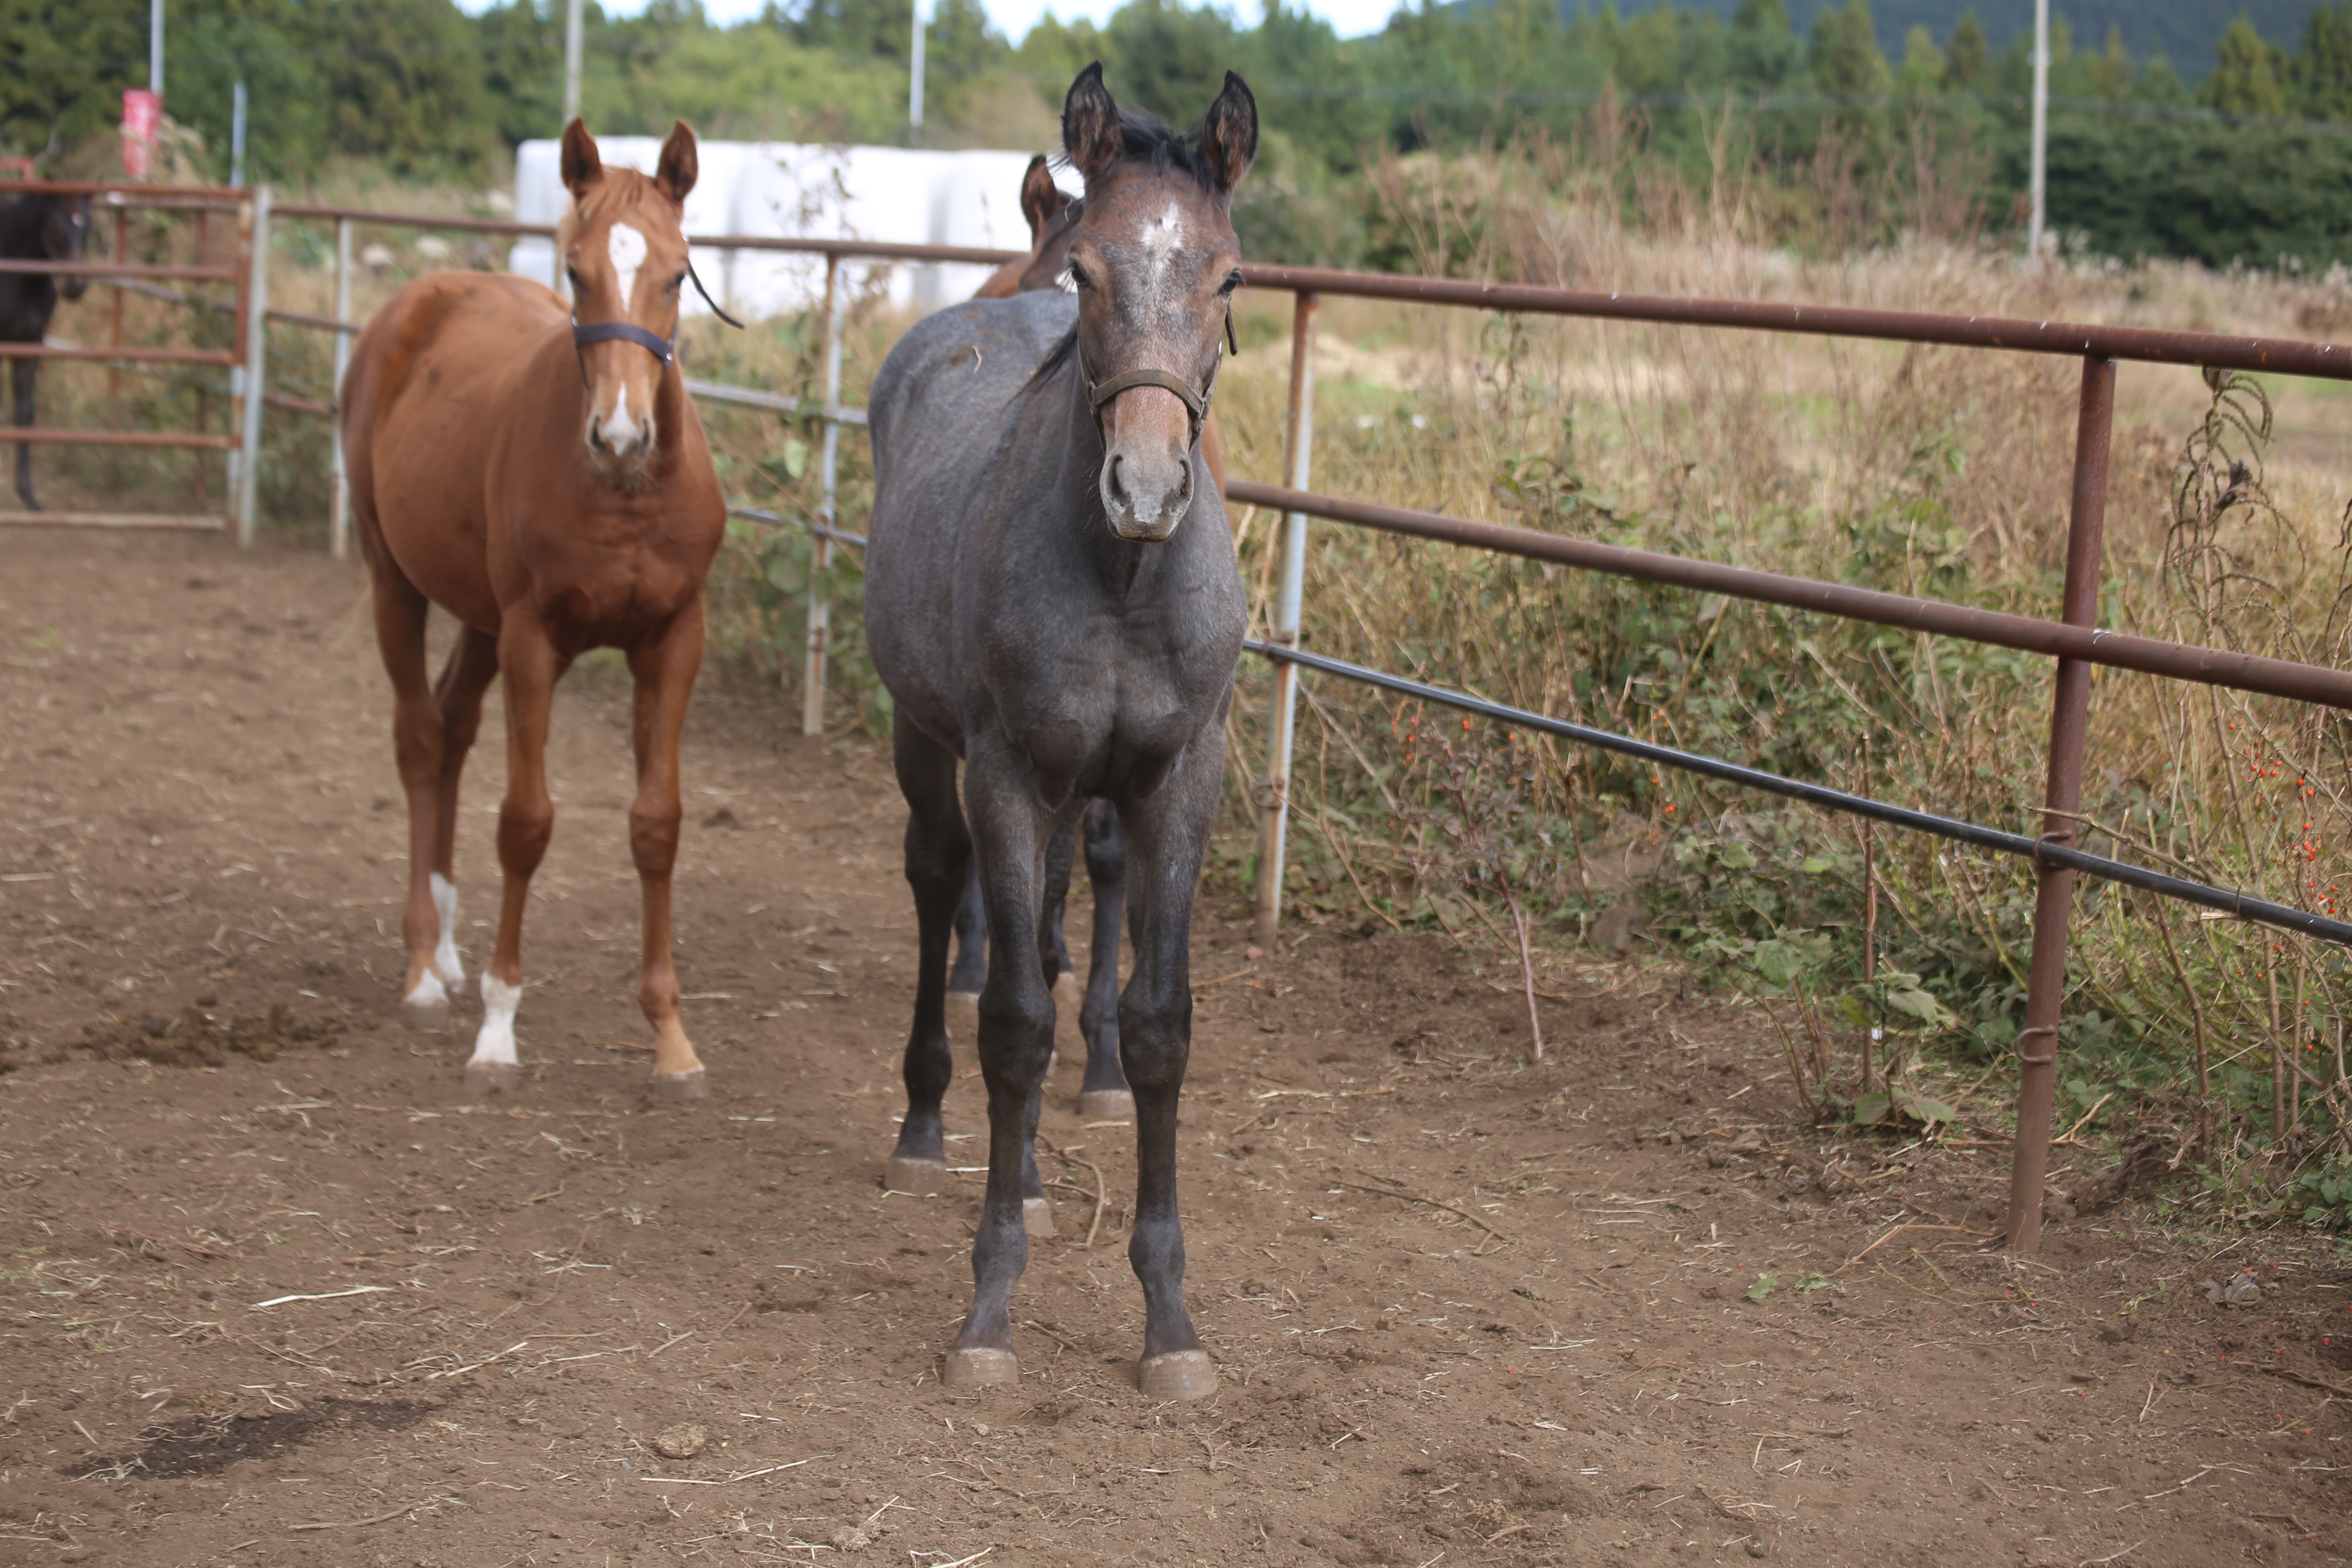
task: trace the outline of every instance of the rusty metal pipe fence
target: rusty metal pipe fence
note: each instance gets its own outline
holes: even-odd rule
[[[2117,362],[2126,361],[2352,381],[2352,346],[2011,318],[1658,296],[1244,264],[1246,283],[1293,294],[1285,485],[1229,479],[1226,498],[1281,514],[1280,573],[1266,637],[1245,645],[1274,665],[1265,781],[1260,788],[1255,934],[1270,942],[1281,918],[1297,674],[1302,668],[1883,823],[2032,859],[2037,889],[2006,1239],[2012,1250],[2030,1254],[2039,1246],[2074,879],[2078,872],[2352,947],[2352,924],[2090,854],[2075,847],[2093,665],[2101,665],[2352,710],[2352,672],[2111,632],[2095,626]],[[1839,337],[2076,357],[2082,365],[2065,574],[2057,620],[2035,618],[1548,534],[1311,490],[1316,325],[1324,296],[1599,320]],[[1309,518],[2055,658],[2042,833],[2034,837],[1943,817],[1600,731],[1304,651],[1299,645]],[[688,380],[697,398],[814,417],[824,424],[819,515],[795,520],[748,506],[734,514],[771,526],[797,521],[814,538],[803,677],[803,732],[823,731],[832,546],[866,542],[838,524],[835,478],[840,428],[865,425],[864,411],[840,404],[844,260],[1003,263],[1023,253],[884,242],[693,236],[699,247],[820,255],[826,259],[823,402],[814,408],[768,391]],[[277,216],[335,225],[336,316],[324,318],[268,309],[266,262],[271,211],[267,193],[228,193],[249,216],[238,309],[244,385],[261,390],[261,325],[267,321],[337,333],[339,384],[350,333],[351,228],[354,224],[511,236],[552,236],[548,226],[295,205],[278,206]],[[243,400],[237,452],[256,450],[262,404],[330,416],[331,406],[269,395]],[[348,547],[339,437],[330,537],[337,555]],[[250,541],[250,462],[239,475],[239,538]],[[143,275],[117,264],[89,271],[136,288]],[[172,351],[187,363],[223,363],[221,355]],[[53,357],[107,357],[78,348]]]
[[[140,430],[44,426],[6,429],[6,443],[138,449],[194,449],[225,454],[227,506],[220,512],[168,513],[79,510],[33,512],[0,511],[0,523],[20,525],[234,530],[241,542],[251,542],[256,523],[254,482],[259,430],[263,378],[256,304],[266,304],[266,247],[270,195],[267,190],[154,187],[120,183],[12,179],[0,182],[0,197],[18,193],[92,197],[94,217],[114,216],[114,258],[64,261],[0,259],[0,274],[84,278],[114,292],[110,343],[0,342],[0,361],[26,359],[48,362],[226,371],[228,430]],[[195,215],[200,224],[213,213],[234,215],[236,236],[230,263],[135,263],[127,258],[128,214],[140,209]],[[232,348],[217,349],[124,343],[121,301],[126,293],[230,314]],[[231,300],[203,300],[170,284],[228,284]]]

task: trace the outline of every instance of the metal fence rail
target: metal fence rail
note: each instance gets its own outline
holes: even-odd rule
[[[2042,835],[2034,840],[2037,889],[2024,1027],[2017,1037],[2021,1073],[2006,1237],[2010,1247],[2027,1254],[2040,1247],[2074,878],[2078,869],[2109,874],[2082,862],[2076,848],[2092,666],[2101,663],[2344,707],[2352,685],[2343,671],[2116,636],[2095,626],[2117,362],[2126,360],[2352,380],[2352,349],[2341,345],[2075,323],[1467,283],[1453,280],[1262,266],[1244,268],[1248,282],[1294,292],[1293,354],[1287,487],[1228,481],[1227,495],[1284,510],[1283,574],[1265,652],[1275,660],[1265,780],[1261,788],[1255,935],[1270,942],[1280,920],[1296,689],[1307,522],[1309,515],[1854,618],[2052,654],[2057,658]],[[1314,322],[1325,295],[1672,325],[1832,335],[1886,342],[2068,355],[2082,365],[2065,569],[2058,622],[2011,616],[1550,536],[1308,492]],[[2192,901],[2227,893],[2137,872],[2132,884]],[[2242,898],[2231,912],[2254,915]],[[2332,941],[2338,932],[2297,926]]]

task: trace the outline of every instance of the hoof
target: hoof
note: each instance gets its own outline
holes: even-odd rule
[[[1155,1400],[1197,1400],[1214,1393],[1218,1379],[1206,1351],[1192,1350],[1144,1359],[1137,1368],[1137,1384],[1145,1397]]]
[[[684,1100],[702,1098],[709,1094],[705,1068],[698,1067],[686,1072],[674,1074],[655,1073],[650,1079],[655,1098],[663,1100]]]
[[[1025,1233],[1033,1239],[1049,1238],[1055,1235],[1055,1226],[1050,1201],[1040,1196],[1024,1199],[1023,1215]]]
[[[941,1384],[950,1387],[970,1387],[990,1385],[1017,1384],[1020,1375],[1017,1357],[1013,1352],[988,1348],[957,1348],[946,1352],[940,1373]]]
[[[520,1079],[519,1064],[510,1063],[469,1063],[466,1068],[466,1081],[469,1090],[480,1094],[499,1094],[514,1092],[518,1089]]]
[[[950,1177],[944,1160],[914,1159],[894,1154],[887,1163],[884,1184],[887,1189],[919,1196],[937,1195],[948,1191]]]
[[[976,1039],[979,1013],[979,992],[949,991],[945,997],[945,1026],[951,1038],[960,1037],[967,1040]]]
[[[404,1021],[412,1027],[431,1031],[441,1031],[448,1026],[451,1006],[446,997],[425,1002],[402,1001],[401,1012]]]
[[[1085,1091],[1079,1096],[1078,1108],[1080,1119],[1087,1122],[1132,1120],[1136,1112],[1134,1097],[1130,1091],[1123,1089]]]

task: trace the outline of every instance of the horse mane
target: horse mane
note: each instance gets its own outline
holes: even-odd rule
[[[1144,161],[1155,174],[1181,173],[1190,176],[1204,190],[1213,194],[1217,188],[1214,174],[1199,150],[1200,124],[1184,132],[1145,112],[1122,107],[1119,110],[1123,158]],[[1074,167],[1066,151],[1055,161],[1054,166],[1064,169]]]

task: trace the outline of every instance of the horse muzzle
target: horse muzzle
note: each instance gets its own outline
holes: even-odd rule
[[[1162,542],[1171,537],[1190,510],[1194,493],[1190,449],[1175,448],[1163,452],[1145,452],[1125,442],[1115,445],[1105,458],[1098,486],[1107,518],[1118,538],[1131,542]]]
[[[637,407],[633,408],[630,384],[625,379],[619,382],[610,408],[593,407],[586,420],[584,436],[593,460],[602,471],[620,478],[642,472],[656,447],[657,432],[651,397],[640,393]]]

